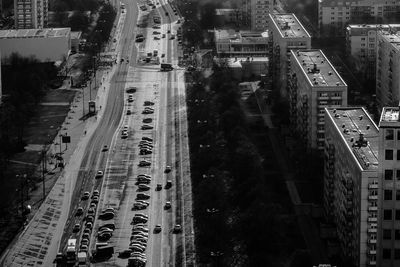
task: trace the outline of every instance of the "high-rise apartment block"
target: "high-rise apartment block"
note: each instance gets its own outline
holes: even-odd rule
[[[338,238],[343,255],[352,261],[354,265],[359,267],[376,266],[378,223],[378,155],[379,132],[378,128],[364,108],[360,107],[342,108],[325,108],[325,115],[324,184],[324,207],[327,219],[335,224]]]
[[[280,91],[281,95],[286,96],[287,94],[286,89],[286,85],[288,69],[288,61],[291,49],[311,49],[311,37],[307,31],[293,13],[287,14],[269,14],[269,27],[271,55],[270,60],[272,61],[271,68],[271,74],[274,80],[274,84]]]
[[[268,19],[269,13],[273,13],[274,7],[276,3],[276,0],[242,0],[242,15],[245,25],[250,25],[252,31],[257,31],[262,32],[268,29]]]
[[[377,36],[378,32],[396,32],[400,30],[400,24],[352,24],[347,26],[346,31],[346,45],[347,53],[351,58],[353,63],[356,70],[365,74],[369,79],[374,80],[376,73],[376,56]]]
[[[400,115],[400,110],[398,106],[396,107],[384,107],[381,116],[379,124],[379,166],[378,171],[379,185],[378,220],[377,266],[382,267],[391,267],[400,266]]]
[[[385,106],[393,106],[398,105],[400,98],[400,32],[394,34],[382,31],[377,33],[377,54],[376,77],[376,96],[378,109],[381,110]]]
[[[48,18],[48,0],[14,0],[14,11],[15,29],[25,29],[44,28],[47,26]]]
[[[400,1],[394,0],[319,0],[319,27],[322,34],[335,35],[345,35],[345,28],[349,23],[354,24],[371,23],[375,24],[390,23],[396,23],[396,21],[400,15]]]
[[[295,131],[299,132],[299,136],[303,141],[305,146],[310,149],[317,149],[322,151],[324,147],[324,123],[325,119],[324,114],[324,108],[329,107],[334,107],[338,108],[347,106],[347,85],[329,61],[321,50],[291,50],[290,65],[290,70],[288,73],[288,84],[291,124]]]

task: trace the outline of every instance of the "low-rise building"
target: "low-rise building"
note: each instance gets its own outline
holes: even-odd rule
[[[287,95],[286,88],[287,84],[288,62],[291,49],[311,49],[311,36],[292,12],[287,14],[269,14],[270,49],[272,50],[270,58],[271,58],[271,75],[274,81],[275,87],[279,88],[281,95],[285,96]]]
[[[321,50],[314,50],[291,50],[290,65],[290,70],[288,73],[288,81],[290,113],[291,124],[293,128],[300,136],[299,140],[303,140],[305,147],[322,151],[324,147],[324,119],[324,107],[334,107],[338,108],[347,106],[347,85],[336,70],[329,61]]]
[[[0,30],[0,42],[1,58],[6,61],[9,56],[13,53],[17,53],[21,56],[28,57],[34,56],[38,60],[42,62],[50,62],[63,61],[67,58],[71,48],[71,28],[50,28],[48,29],[32,29],[10,30]]]
[[[396,32],[400,30],[400,24],[349,24],[346,29],[346,46],[347,54],[350,56],[356,71],[364,73],[366,77],[372,80],[375,80],[376,71],[376,67],[377,39],[378,32]]]
[[[234,77],[239,80],[246,79],[254,77],[255,79],[256,77],[260,78],[262,74],[268,74],[268,57],[253,57],[241,58],[235,57],[237,58],[231,58],[227,60],[228,65],[233,71]]]
[[[378,128],[365,109],[361,107],[339,107],[335,108],[325,108],[325,134],[324,157],[324,206],[328,221],[334,223],[342,252],[344,256],[351,260],[354,265],[359,267],[376,266],[376,247],[378,227],[378,160],[379,132]]]
[[[378,110],[381,110],[385,106],[390,106],[397,105],[400,100],[400,32],[395,33],[383,32],[378,32],[377,39],[378,44],[377,49],[376,81],[376,95]]]
[[[255,32],[240,31],[238,32],[231,30],[214,30],[216,47],[217,55],[220,57],[255,57],[259,56],[262,57],[266,57],[269,51],[268,47],[268,43],[269,37],[268,32],[259,33]]]

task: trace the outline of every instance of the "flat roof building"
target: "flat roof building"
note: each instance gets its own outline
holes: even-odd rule
[[[322,51],[315,49],[310,50],[291,50],[290,65],[290,70],[288,74],[288,86],[290,106],[290,115],[292,128],[299,134],[305,145],[308,149],[317,149],[322,151],[324,147],[324,107],[334,107],[338,108],[347,106],[347,85]]]
[[[343,256],[351,260],[354,265],[359,267],[376,266],[376,247],[378,228],[378,173],[379,129],[363,107],[339,107],[337,108],[325,108],[324,182],[324,207],[327,220],[334,223]]]
[[[69,54],[71,47],[71,28],[50,28],[48,29],[32,29],[10,30],[0,30],[0,50],[2,51],[1,56],[2,60],[6,60],[12,53],[17,53],[24,57],[28,57],[33,56],[41,62],[50,62],[63,61]]]
[[[346,45],[347,55],[350,56],[356,71],[364,73],[370,80],[375,80],[376,72],[376,57],[377,36],[378,32],[396,32],[400,30],[400,24],[349,24],[346,29]]]
[[[383,32],[378,32],[377,39],[378,44],[377,49],[376,81],[376,95],[378,110],[381,110],[385,106],[393,106],[398,104],[400,100],[400,32],[395,33]]]
[[[286,86],[288,67],[288,62],[291,49],[311,49],[311,36],[293,13],[289,13],[285,14],[269,14],[269,21],[270,19],[269,27],[270,39],[272,51],[271,60],[272,61],[271,68],[271,74],[274,80],[274,83],[280,90],[281,95],[285,96],[287,95]]]
[[[263,57],[267,56],[268,52],[268,44],[269,36],[268,32],[258,33],[260,32],[251,32],[243,31],[237,32],[233,30],[214,30],[216,47],[217,55],[220,57],[255,57],[259,56]]]

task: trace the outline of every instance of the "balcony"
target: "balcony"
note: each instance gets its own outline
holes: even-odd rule
[[[377,211],[378,209],[378,207],[376,206],[369,206],[368,209],[368,211]]]
[[[376,183],[371,183],[368,185],[368,189],[378,189],[378,184]]]
[[[377,217],[368,217],[368,222],[377,222],[377,220],[378,222]]]
[[[370,249],[368,252],[369,255],[376,255],[376,250],[374,249]]]
[[[373,233],[377,233],[377,228],[369,228],[368,231],[368,233],[373,234]]]
[[[370,239],[368,239],[368,243],[371,244],[376,244],[377,242],[377,240],[372,238]]]
[[[376,266],[376,261],[375,260],[371,260],[368,262],[369,266]]]
[[[376,195],[369,195],[368,198],[368,200],[378,200],[378,196]]]

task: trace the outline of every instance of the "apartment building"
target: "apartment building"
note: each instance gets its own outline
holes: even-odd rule
[[[383,108],[379,124],[379,165],[378,172],[379,190],[378,194],[379,198],[378,205],[378,230],[377,253],[377,266],[382,267],[393,267],[400,266],[400,116],[400,109],[398,105],[395,107],[385,107]]]
[[[14,11],[15,29],[26,29],[43,28],[47,26],[48,18],[48,0],[14,0]]]
[[[299,133],[300,138],[308,149],[317,149],[322,152],[324,148],[324,140],[325,136],[324,123],[325,119],[324,114],[324,108],[329,107],[333,107],[338,108],[347,106],[347,85],[326,57],[322,51],[316,50],[291,50],[290,65],[290,70],[288,73],[288,86],[290,110],[291,125],[294,130]]]
[[[324,207],[327,220],[334,223],[341,250],[344,256],[351,260],[354,265],[359,267],[376,266],[378,222],[378,165],[379,129],[363,107],[339,107],[337,108],[325,108],[324,181]]]
[[[396,32],[400,30],[400,24],[349,24],[346,29],[346,45],[347,55],[350,56],[356,70],[365,74],[369,79],[373,80],[375,79],[376,71],[377,36],[378,32]]]
[[[242,31],[238,32],[231,30],[214,30],[214,34],[216,46],[216,50],[219,57],[267,57],[269,50],[268,46],[269,42],[269,36],[268,32],[258,33],[260,32],[252,32]]]
[[[376,96],[378,109],[381,110],[385,106],[393,106],[398,104],[400,100],[400,31],[394,34],[387,32],[378,32],[377,37],[377,54],[376,77]]]
[[[269,27],[271,55],[270,57],[272,62],[271,67],[271,74],[273,78],[275,87],[279,89],[282,96],[286,96],[287,94],[286,89],[287,85],[288,61],[291,49],[311,49],[311,36],[292,12],[288,14],[269,14]]]
[[[216,9],[215,12],[216,17],[220,24],[220,25],[225,24],[237,24],[241,22],[242,20],[242,14],[239,9]]]
[[[345,27],[349,24],[355,24],[370,23],[368,24],[396,23],[400,15],[400,1],[394,0],[319,0],[319,26],[321,34],[330,35],[337,35],[341,36],[345,34]]]
[[[241,5],[243,20],[245,25],[250,25],[252,31],[256,31],[261,32],[265,31],[268,27],[269,13],[273,13],[274,7],[276,4],[276,0],[242,0],[242,7]]]

